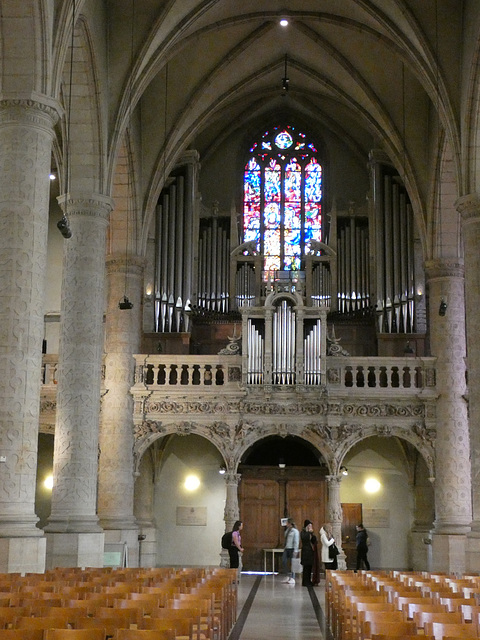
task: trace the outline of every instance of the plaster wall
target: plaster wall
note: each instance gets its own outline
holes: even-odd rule
[[[361,503],[363,507],[363,522],[367,530],[371,544],[368,556],[372,569],[408,569],[411,561],[408,545],[414,514],[413,494],[406,473],[389,462],[378,452],[367,449],[360,451],[349,458],[346,464],[349,474],[342,480],[340,492],[341,503]],[[373,477],[381,484],[377,493],[369,493],[365,488],[365,481]],[[388,525],[378,526],[380,517],[388,519]],[[377,512],[379,517],[372,520],[372,510],[382,510]]]
[[[174,436],[165,448],[161,464],[156,477],[154,499],[154,518],[157,525],[157,565],[219,565],[221,548],[220,541],[225,528],[224,517],[225,499],[226,491],[224,477],[219,474],[219,468],[223,461],[215,447],[200,436]],[[206,523],[202,525],[193,525],[177,524],[177,507],[206,508]],[[200,481],[200,486],[196,491],[188,492],[184,486],[185,477],[191,474],[197,475]]]

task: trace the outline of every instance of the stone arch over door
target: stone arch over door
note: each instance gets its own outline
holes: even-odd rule
[[[244,522],[243,537],[244,554],[243,563],[245,570],[263,570],[265,555],[264,549],[283,548],[284,538],[284,528],[281,523],[281,518],[292,517],[300,531],[306,518],[312,521],[317,533],[328,512],[327,501],[327,486],[328,466],[321,452],[306,440],[296,436],[280,436],[273,434],[256,441],[243,454],[238,469],[240,480],[238,492],[240,517]],[[280,570],[279,558],[277,558],[275,569]],[[271,570],[270,554],[267,554],[269,560],[267,570]]]

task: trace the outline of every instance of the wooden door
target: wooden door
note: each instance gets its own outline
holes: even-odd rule
[[[342,548],[346,555],[347,569],[355,569],[356,565],[356,525],[362,522],[362,503],[343,503],[341,505],[343,514],[342,525]]]
[[[240,514],[244,525],[242,533],[242,545],[245,549],[242,560],[244,570],[261,570],[263,566],[263,548],[276,548],[279,542],[280,508],[280,485],[274,480],[266,479],[244,478],[240,484],[239,493]]]
[[[286,486],[286,507],[288,516],[293,518],[299,530],[303,527],[304,520],[308,519],[312,521],[315,534],[318,539],[319,530],[325,521],[326,491],[326,483],[323,481],[293,480],[289,480]]]
[[[245,549],[242,560],[244,570],[264,570],[263,549],[283,548],[284,540],[284,529],[281,525],[281,517],[292,517],[300,531],[306,518],[313,522],[316,535],[325,519],[326,489],[324,476],[316,478],[302,479],[295,469],[291,471],[293,477],[289,477],[289,473],[263,473],[258,469],[256,478],[252,473],[243,475],[239,487],[239,501],[240,517],[244,524],[242,535],[242,545]],[[279,570],[280,555],[276,555],[276,570]]]

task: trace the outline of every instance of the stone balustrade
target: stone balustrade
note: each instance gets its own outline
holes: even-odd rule
[[[334,392],[346,390],[369,394],[378,390],[397,390],[404,393],[410,391],[417,393],[422,390],[435,390],[435,358],[347,357],[328,356],[326,360],[326,373],[322,377],[324,385]],[[221,387],[225,390],[238,390],[242,385],[242,356],[148,355],[135,355],[135,387],[146,387],[150,389],[200,387],[206,390]],[[43,357],[42,381],[45,386],[56,385],[57,356],[49,354]],[[320,386],[318,384],[305,386]]]

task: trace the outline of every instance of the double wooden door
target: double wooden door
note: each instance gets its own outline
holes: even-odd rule
[[[239,488],[239,501],[240,517],[244,524],[242,535],[242,544],[245,550],[243,556],[243,570],[263,570],[263,549],[284,548],[284,528],[281,524],[281,519],[285,517],[293,518],[299,531],[303,526],[304,519],[312,520],[316,535],[325,521],[326,505],[326,484],[324,474],[315,469],[293,468],[284,470],[268,469],[262,467],[255,470],[242,471],[242,477]],[[279,567],[280,557],[276,557],[276,571]]]

